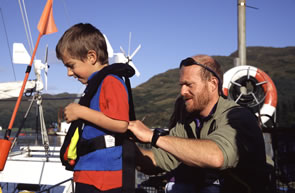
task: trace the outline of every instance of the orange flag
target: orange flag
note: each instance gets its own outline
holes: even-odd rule
[[[53,14],[52,4],[53,6],[53,0],[48,0],[46,4],[40,19],[38,24],[37,28],[39,31],[41,35],[43,35],[57,32],[57,28],[54,21]]]

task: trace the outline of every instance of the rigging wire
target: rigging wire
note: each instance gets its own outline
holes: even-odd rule
[[[10,59],[11,63],[14,76],[15,82],[16,80],[16,76],[14,66],[12,61],[12,57],[9,45],[9,42],[7,33],[6,26],[4,20],[3,13],[2,15],[2,10],[0,7],[0,11],[1,15],[4,28],[6,39],[9,53],[10,57]]]
[[[18,0],[21,13],[22,17],[22,18],[24,25],[25,30],[27,39],[28,42],[31,55],[32,55],[32,50],[33,46],[32,39],[30,42],[31,36],[31,34],[29,29],[27,28],[29,28],[29,24],[27,22],[27,17],[26,10],[24,14],[24,12],[22,6],[21,2],[22,1]],[[24,7],[23,5],[24,9],[25,11],[25,5]],[[26,20],[25,18],[26,16]]]
[[[42,100],[45,101],[52,101],[50,100],[56,101],[67,100],[80,99],[81,96],[79,95],[75,96],[61,97],[42,97]],[[0,99],[0,103],[5,102],[14,102],[18,99],[14,97],[11,98],[5,99]],[[24,98],[20,101],[28,101],[28,99],[26,98]]]
[[[66,20],[68,27],[70,24],[70,18],[66,4],[65,0],[62,0],[64,8],[65,16],[66,16]]]
[[[28,28],[28,30],[29,34],[28,32],[30,39],[31,40],[27,40],[31,42],[31,45],[30,43],[32,52],[33,50],[33,44],[34,46],[32,37],[31,33],[30,26],[28,18],[25,4],[24,0],[23,0],[23,4],[24,10],[26,21]],[[31,54],[32,56],[32,53]]]
[[[24,25],[25,30],[27,39],[29,39],[28,35],[27,26],[25,22],[24,15],[22,7],[21,2],[22,1],[18,0],[21,13],[22,17],[22,18]],[[30,42],[28,40],[29,45],[30,53],[32,53]]]

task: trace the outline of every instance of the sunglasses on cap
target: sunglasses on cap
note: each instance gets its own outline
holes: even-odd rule
[[[187,66],[196,65],[200,66],[208,71],[212,74],[218,79],[218,89],[220,93],[220,95],[224,96],[223,92],[222,91],[222,84],[221,80],[215,71],[211,69],[211,68],[207,66],[197,62],[193,59],[189,57],[181,61],[179,68],[181,68],[183,66]]]

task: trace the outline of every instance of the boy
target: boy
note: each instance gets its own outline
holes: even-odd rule
[[[115,136],[126,132],[129,120],[129,110],[128,93],[125,83],[120,75],[116,76],[114,72],[115,65],[108,65],[108,59],[107,46],[103,34],[96,28],[90,24],[84,24],[80,23],[71,27],[63,34],[56,47],[56,54],[58,59],[61,59],[67,69],[67,75],[76,78],[83,84],[87,85],[83,96],[78,104],[73,103],[66,106],[64,111],[65,119],[68,123],[79,120],[82,123],[79,131],[80,137],[77,146],[77,151],[78,159],[74,158],[74,162],[68,158],[69,154],[67,148],[66,152],[61,151],[62,162],[66,160],[73,166],[74,174],[74,180],[76,184],[76,193],[85,192],[99,192],[116,193],[122,191],[122,146]],[[93,93],[89,95],[91,88]]]

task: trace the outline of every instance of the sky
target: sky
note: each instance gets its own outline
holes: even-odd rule
[[[68,28],[77,23],[91,23],[107,36],[115,52],[120,52],[120,45],[128,53],[129,34],[132,34],[131,38],[130,55],[140,43],[142,47],[133,58],[134,63],[141,74],[139,78],[135,76],[130,79],[133,88],[147,81],[155,75],[166,72],[167,70],[177,68],[181,60],[192,55],[201,54],[227,56],[236,51],[238,47],[237,41],[238,37],[237,25],[238,21],[237,0],[115,0],[55,0],[53,4],[53,13],[58,32],[43,36],[40,41],[35,59],[44,59],[46,43],[49,49],[49,55],[48,62],[50,66],[48,73],[48,90],[43,93],[57,94],[65,92],[72,93],[80,93],[83,89],[82,84],[72,77],[68,77],[66,69],[62,63],[55,57],[55,47],[59,39]],[[295,46],[295,0],[247,0],[245,4],[258,9],[246,8],[246,46],[282,47]],[[11,59],[13,42],[23,43],[28,51],[29,47],[19,5],[23,0],[0,0],[1,13],[0,18],[0,82],[6,82],[23,80],[25,76],[26,65],[12,64]],[[47,0],[24,0],[34,45],[38,37],[37,25]],[[35,79],[33,69],[30,74],[29,79]]]

